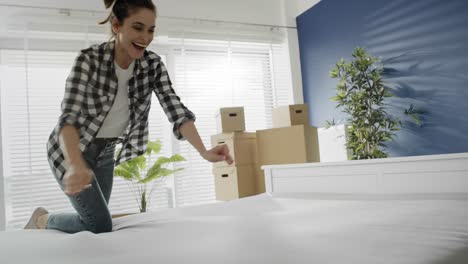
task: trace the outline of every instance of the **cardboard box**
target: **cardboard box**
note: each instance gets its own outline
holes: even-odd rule
[[[226,144],[233,159],[234,159],[234,164],[228,165],[226,161],[217,162],[212,164],[215,167],[219,167],[241,165],[251,165],[257,163],[256,132],[232,132],[230,133],[223,133],[211,136],[211,141],[212,147],[219,145]]]
[[[229,108],[220,108],[216,115],[217,125],[217,129],[218,133],[239,132],[245,131],[245,124],[244,107],[231,107]]]
[[[308,108],[307,104],[297,104],[295,105],[282,106],[274,108],[272,112],[273,124],[273,128],[289,127],[290,126],[300,125],[309,126],[309,119]]]
[[[215,178],[215,184],[216,200],[227,201],[249,196],[256,195],[257,191],[256,182],[258,177],[257,174],[257,165],[237,165],[239,166],[221,167],[213,168],[213,174]]]
[[[297,163],[318,162],[320,161],[317,128],[309,126],[298,125],[289,127],[277,128],[262,130],[257,130],[257,147],[258,161],[259,165],[288,164]]]

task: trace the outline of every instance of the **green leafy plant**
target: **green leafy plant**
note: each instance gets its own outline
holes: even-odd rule
[[[384,86],[381,76],[383,67],[379,59],[368,55],[363,48],[357,47],[353,53],[353,60],[348,63],[342,58],[330,72],[330,77],[340,79],[336,89],[336,95],[331,100],[338,102],[336,108],[341,108],[343,112],[347,114],[347,147],[352,153],[350,159],[363,159],[384,158],[389,155],[383,150],[386,147],[385,142],[391,141],[395,135],[395,131],[399,130],[400,121],[394,119],[387,114],[384,99],[393,96]]]
[[[140,212],[146,212],[148,203],[150,199],[151,195],[154,190],[155,185],[154,183],[149,190],[148,185],[155,180],[161,180],[165,177],[184,169],[182,168],[175,169],[173,170],[165,167],[171,163],[185,161],[185,158],[178,154],[168,157],[159,155],[162,146],[160,140],[156,141],[149,141],[147,150],[144,155],[139,156],[122,163],[115,167],[114,172],[114,176],[121,177],[130,182],[129,187],[136,197],[139,206]],[[159,156],[154,163],[148,166],[153,154],[158,155]]]

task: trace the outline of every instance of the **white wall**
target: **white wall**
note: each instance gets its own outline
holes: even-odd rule
[[[3,145],[2,128],[2,112],[0,107],[0,231],[6,230],[5,229],[6,224],[5,195],[5,190],[4,181],[3,168],[2,143]],[[2,69],[0,65],[0,77],[2,74]],[[2,100],[1,91],[0,93],[0,103]]]
[[[321,0],[210,0],[153,0],[158,7],[160,16],[163,17],[212,20],[242,23],[288,27],[288,41],[291,58],[291,71],[294,103],[303,103],[302,80],[299,53],[298,38],[296,28],[296,17],[320,1]],[[0,0],[0,5],[9,5],[32,6],[54,8],[65,8],[75,10],[84,10],[105,11],[103,1],[98,0]]]
[[[193,18],[259,24],[287,26],[295,27],[295,17],[302,13],[320,1],[321,0],[219,0],[153,0],[158,7],[161,16],[183,18]],[[0,0],[0,4],[26,6],[31,6],[55,8],[65,8],[79,10],[105,11],[104,5],[102,0],[82,0],[78,1],[74,0]]]
[[[289,28],[287,31],[288,43],[289,47],[290,59],[292,82],[294,103],[299,104],[304,102],[303,95],[302,77],[300,61],[299,47],[297,30],[295,29],[296,25],[296,17],[313,6],[314,5],[321,1],[319,0],[283,0],[284,20],[284,25],[294,27],[294,29]]]
[[[281,4],[282,0],[186,0],[153,0],[159,10],[159,14],[164,17],[193,18],[236,22],[275,25],[283,25],[283,12]],[[64,8],[84,10],[105,11],[104,5],[102,0],[7,0],[1,0],[0,4],[21,5],[60,8]]]

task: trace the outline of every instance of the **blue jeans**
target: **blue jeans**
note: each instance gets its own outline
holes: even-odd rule
[[[89,167],[94,173],[95,177],[92,182],[92,186],[78,194],[74,195],[67,195],[72,205],[75,209],[77,213],[60,213],[54,214],[50,213],[46,229],[54,229],[70,233],[74,233],[82,231],[90,231],[94,233],[112,232],[112,218],[108,206],[111,194],[113,182],[113,176],[115,161],[114,157],[115,145],[109,145],[101,146],[91,143],[83,154],[83,156]],[[59,180],[59,184],[63,191],[63,185]]]

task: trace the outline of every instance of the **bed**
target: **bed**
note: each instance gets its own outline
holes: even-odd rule
[[[170,209],[118,218],[114,220],[114,232],[98,235],[86,232],[70,235],[51,230],[44,231],[30,230],[0,232],[0,263],[182,263],[354,263],[365,264],[392,263],[435,263],[468,263],[468,153],[366,161],[352,161],[335,163],[276,165],[263,167],[267,184],[267,193],[232,201],[189,207]]]

